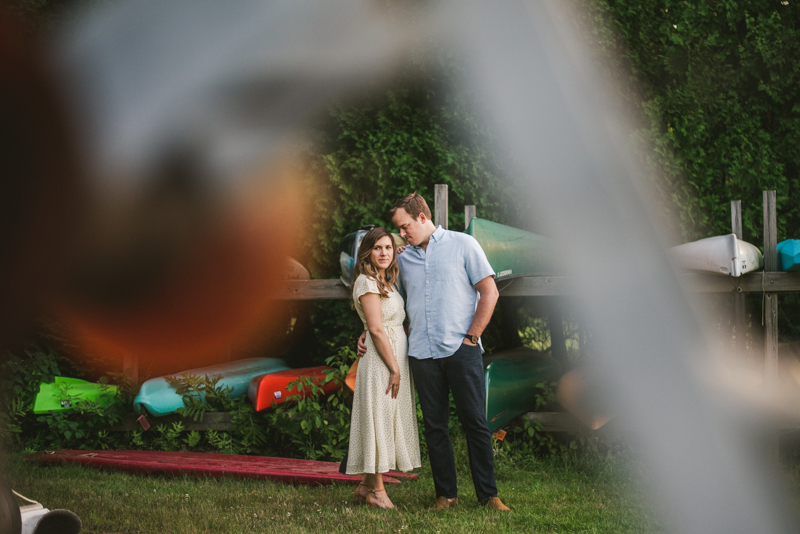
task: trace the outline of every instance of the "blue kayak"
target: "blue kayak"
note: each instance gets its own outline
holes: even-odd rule
[[[202,368],[190,370],[167,376],[178,379],[182,375],[208,376],[210,378],[221,377],[216,386],[234,388],[228,396],[235,398],[246,395],[251,380],[256,376],[289,369],[283,360],[272,358],[250,358]],[[170,414],[185,406],[183,399],[167,381],[165,377],[158,377],[149,380],[142,384],[140,391],[134,401],[134,411],[138,414],[147,413],[158,416]]]
[[[800,271],[800,240],[794,239],[788,239],[777,244],[778,262],[778,271]]]

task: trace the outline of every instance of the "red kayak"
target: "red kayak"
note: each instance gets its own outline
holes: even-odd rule
[[[248,391],[248,396],[258,412],[275,405],[281,405],[289,397],[298,393],[296,386],[289,391],[288,385],[302,377],[310,377],[314,383],[321,385],[325,379],[330,368],[326,366],[287,370],[256,376],[251,380]],[[337,381],[332,381],[322,386],[323,392],[327,395],[336,391],[341,387],[341,383]],[[304,398],[310,395],[310,391],[304,388],[301,393]]]
[[[288,483],[325,485],[335,483],[357,484],[362,476],[339,474],[339,463],[280,458],[202,453],[135,451],[102,451],[58,450],[49,452],[36,453],[26,456],[26,460],[44,463],[74,463],[104,469],[114,469],[131,473],[206,476],[218,477],[227,476],[279,481]],[[384,483],[399,484],[401,479],[416,480],[416,474],[391,471],[383,477]]]

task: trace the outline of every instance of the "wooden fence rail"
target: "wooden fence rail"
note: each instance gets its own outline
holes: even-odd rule
[[[756,272],[746,274],[739,278],[709,274],[682,274],[678,276],[685,289],[691,292],[708,293],[763,293],[800,292],[800,272]],[[568,277],[560,276],[522,277],[497,283],[501,296],[553,296],[570,295],[577,292],[574,281]],[[328,280],[294,280],[282,282],[276,298],[282,300],[350,299],[349,291],[337,278]]]

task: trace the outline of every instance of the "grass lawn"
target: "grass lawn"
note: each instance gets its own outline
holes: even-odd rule
[[[355,486],[338,485],[321,487],[291,486],[278,483],[231,479],[174,478],[157,476],[136,476],[113,472],[103,472],[76,466],[41,466],[24,461],[22,455],[12,455],[2,459],[2,471],[10,484],[20,493],[41,502],[50,509],[65,508],[76,512],[83,521],[85,533],[229,533],[374,532],[378,533],[425,532],[440,534],[455,532],[485,533],[516,532],[630,532],[643,533],[660,531],[657,519],[640,497],[638,478],[629,464],[622,462],[566,466],[561,462],[547,461],[525,465],[501,464],[496,467],[500,497],[515,510],[511,515],[490,511],[478,506],[468,471],[462,466],[459,471],[460,504],[452,510],[437,513],[429,509],[435,497],[428,465],[419,470],[420,480],[390,487],[388,491],[397,508],[389,511],[369,509],[363,505],[353,505],[351,496]]]

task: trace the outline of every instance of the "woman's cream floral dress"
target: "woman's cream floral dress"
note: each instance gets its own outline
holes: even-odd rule
[[[366,337],[367,351],[358,364],[351,423],[349,448],[346,474],[383,473],[393,469],[407,471],[421,466],[413,384],[408,364],[407,339],[403,326],[405,318],[404,301],[394,287],[388,298],[381,298],[381,318],[400,370],[400,386],[397,398],[392,400],[391,393],[386,394],[390,373],[377,351],[369,333]],[[356,309],[366,329],[367,325],[360,297],[367,293],[379,293],[376,281],[362,274],[354,281],[353,296]]]

